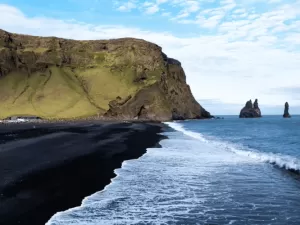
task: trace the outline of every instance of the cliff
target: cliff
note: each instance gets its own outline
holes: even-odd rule
[[[167,57],[158,45],[138,39],[128,38],[105,40],[83,41],[70,40],[53,37],[42,37],[14,34],[0,30],[0,119],[15,115],[32,115],[49,119],[91,117],[121,119],[144,119],[165,121],[175,119],[209,118],[210,114],[200,106],[193,96],[189,87],[186,83],[186,77],[179,61]]]
[[[286,118],[291,118],[290,114],[289,113],[289,105],[287,101],[284,106],[284,112],[283,117]]]
[[[245,107],[243,107],[243,108],[240,112],[240,113],[239,117],[242,118],[254,118],[261,117],[261,113],[260,109],[258,105],[258,100],[256,99],[253,105],[251,100],[250,100],[246,102]]]

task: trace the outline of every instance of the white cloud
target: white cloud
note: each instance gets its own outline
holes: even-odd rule
[[[300,33],[292,33],[287,37],[285,38],[285,42],[286,41],[291,44],[295,45],[299,45],[300,47]]]
[[[158,4],[162,4],[168,2],[168,0],[156,0],[157,5]]]
[[[143,3],[143,6],[146,7],[152,6],[154,4],[151,2],[147,1]]]
[[[197,22],[201,27],[206,28],[214,28],[218,25],[220,21],[223,17],[225,15],[220,14],[219,15],[215,15],[208,17],[207,17],[200,15],[197,17]]]
[[[183,12],[176,17],[177,19],[184,18],[189,16],[189,13],[187,12]]]
[[[278,3],[282,2],[282,0],[268,0],[268,3]]]
[[[150,6],[145,9],[145,13],[148,14],[153,14],[159,11],[159,9],[158,5],[153,5],[151,6]]]
[[[117,4],[117,10],[120,11],[129,12],[132,10],[130,9],[138,8],[140,11],[150,15],[154,14],[160,11],[160,5],[163,4],[167,3],[169,0],[151,0],[140,2],[142,1],[134,0],[125,0],[127,1],[116,0],[115,3],[116,6]]]
[[[136,2],[133,0],[131,0],[127,2],[124,2],[118,6],[117,10],[120,11],[126,12],[130,12],[132,9],[137,8]]]
[[[226,10],[230,10],[236,7],[237,4],[236,3],[234,0],[221,0],[220,3],[221,7]]]
[[[212,29],[217,27],[221,21],[227,14],[229,12],[234,8],[236,7],[236,4],[234,0],[221,0],[219,3],[218,7],[212,8],[206,8],[202,10],[198,10],[200,9],[200,3],[197,1],[190,1],[194,3],[189,5],[192,5],[194,10],[192,10],[187,6],[190,4],[185,3],[184,4],[184,8],[179,15],[175,18],[172,20],[176,20],[180,23],[187,24],[196,24],[201,27],[203,28]],[[190,14],[192,12],[198,12],[198,13],[195,17],[195,18],[186,19]]]
[[[203,35],[199,34],[192,37],[178,37],[170,33],[154,32],[141,29],[121,26],[110,26],[106,24],[93,25],[72,21],[65,21],[41,17],[28,17],[19,10],[11,6],[0,4],[0,16],[6,20],[0,20],[0,28],[13,32],[39,35],[81,39],[103,39],[123,37],[130,37],[142,38],[154,42],[163,47],[163,51],[170,57],[176,58],[181,61],[187,76],[187,81],[190,85],[196,99],[217,99],[223,103],[235,105],[237,113],[240,109],[240,105],[244,105],[245,101],[251,98],[259,98],[260,104],[267,106],[282,105],[286,100],[292,105],[300,105],[300,98],[294,98],[291,93],[269,94],[268,90],[279,87],[284,88],[300,86],[299,72],[300,68],[300,57],[299,44],[300,37],[299,28],[299,21],[293,20],[299,16],[299,5],[287,5],[281,6],[271,11],[260,14],[255,14],[252,19],[246,19],[234,21],[219,21],[223,11],[219,9],[202,12],[206,25],[220,23],[216,33]],[[277,36],[271,29],[284,29],[288,32],[281,36]],[[247,12],[254,15],[249,9]],[[287,19],[290,23],[284,23]],[[207,13],[210,17],[206,18]]]
[[[200,5],[198,1],[194,0],[186,0],[188,1],[181,2],[180,5],[182,8],[182,9],[175,18],[172,19],[175,20],[179,20],[180,23],[182,23],[181,19],[184,18],[188,17],[193,13],[197,12],[200,8]]]
[[[233,13],[236,14],[241,14],[246,12],[247,11],[243,8],[241,8],[234,10]]]

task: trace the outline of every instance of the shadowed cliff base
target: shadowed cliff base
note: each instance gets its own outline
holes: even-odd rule
[[[158,146],[158,142],[164,137],[159,134],[163,128],[163,124],[129,123],[100,123],[96,124],[88,123],[75,123],[67,124],[62,123],[58,124],[36,124],[33,130],[31,124],[12,124],[0,126],[0,178],[0,224],[10,225],[21,224],[41,225],[46,223],[56,212],[80,205],[83,198],[103,189],[115,175],[114,169],[119,168],[124,160],[138,158],[146,152],[146,148]]]
[[[78,41],[52,37],[40,37],[16,34],[0,30],[0,98],[1,102],[0,119],[19,114],[33,115],[47,119],[79,119],[89,117],[96,118],[100,117],[122,120],[153,120],[164,121],[182,119],[195,119],[210,118],[210,113],[200,106],[193,96],[189,87],[186,83],[186,77],[180,62],[167,56],[158,45],[143,40],[131,38],[114,39],[110,40]]]

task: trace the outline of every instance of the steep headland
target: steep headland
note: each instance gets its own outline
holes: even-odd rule
[[[250,98],[250,100],[246,102],[245,106],[240,112],[239,118],[254,118],[261,117],[261,113],[260,109],[258,105],[258,101],[256,98],[255,101],[252,105],[252,101]]]
[[[291,117],[289,113],[289,106],[288,102],[286,102],[284,108],[284,112],[283,117],[286,118],[290,118]]]
[[[186,83],[186,77],[180,62],[167,56],[158,45],[138,39],[128,38],[106,40],[84,41],[78,41],[52,37],[41,37],[15,34],[0,30],[0,118],[21,115],[31,115],[49,119],[65,119],[91,117],[103,118],[156,120],[163,121],[177,119],[210,118],[210,113],[205,110],[194,98],[189,87]]]

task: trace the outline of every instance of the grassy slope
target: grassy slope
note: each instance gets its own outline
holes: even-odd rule
[[[106,68],[102,67],[78,70],[73,72],[68,68],[61,68],[51,67],[45,71],[34,73],[29,76],[25,73],[18,72],[14,72],[0,79],[0,99],[1,103],[0,118],[5,118],[12,115],[37,115],[46,118],[66,118],[90,116],[104,113],[108,108],[108,102],[119,96],[124,97],[135,93],[140,87],[128,81],[128,76],[133,73],[128,71],[118,74],[114,74]]]
[[[115,99],[119,96],[125,98],[130,95],[134,96],[139,90],[158,81],[164,68],[160,66],[148,70],[147,75],[147,79],[138,83],[133,82],[137,75],[136,67],[143,66],[144,62],[152,64],[153,60],[149,55],[148,49],[128,47],[128,46],[135,45],[134,41],[126,46],[121,45],[117,48],[109,52],[101,51],[92,51],[88,42],[78,41],[75,46],[62,49],[57,46],[58,40],[49,38],[33,38],[24,36],[20,39],[29,40],[21,45],[26,48],[16,50],[22,61],[30,65],[30,61],[25,61],[34,58],[38,59],[35,63],[45,63],[50,66],[42,71],[28,74],[25,69],[17,69],[4,76],[0,77],[0,119],[6,118],[13,115],[32,115],[50,119],[65,118],[74,118],[98,115],[103,115],[109,108],[109,102]],[[57,66],[61,63],[60,53],[63,51],[72,58],[72,62]],[[0,43],[0,51],[7,51],[9,50]],[[145,41],[141,45],[148,45]],[[16,41],[13,43],[14,49]]]

